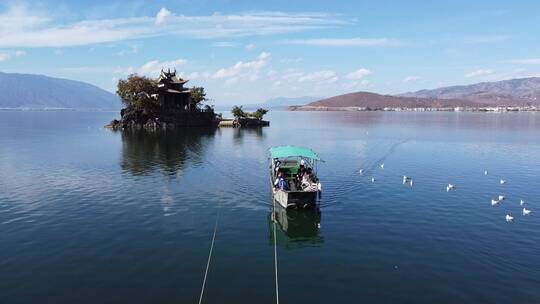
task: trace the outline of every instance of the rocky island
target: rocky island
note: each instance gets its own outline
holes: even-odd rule
[[[148,130],[171,129],[182,127],[216,127],[220,120],[212,107],[207,105],[203,106],[202,103],[207,100],[205,90],[201,87],[185,88],[184,84],[189,82],[177,76],[176,71],[162,70],[159,76],[156,80],[134,74],[118,81],[117,92],[124,106],[120,113],[121,118],[110,122],[106,127],[113,129],[144,129]]]

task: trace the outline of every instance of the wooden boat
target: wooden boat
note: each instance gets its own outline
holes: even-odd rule
[[[321,189],[321,185],[316,175],[318,163],[321,159],[315,152],[308,148],[292,146],[280,146],[270,148],[270,179],[273,199],[285,208],[311,208],[316,206],[317,202],[317,198],[320,194]],[[297,179],[299,171],[306,175],[301,180]]]

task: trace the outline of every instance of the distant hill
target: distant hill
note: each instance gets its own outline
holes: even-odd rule
[[[404,97],[365,92],[356,92],[337,96],[313,102],[303,106],[295,107],[290,107],[291,110],[322,110],[336,108],[334,109],[357,108],[381,109],[387,107],[393,108],[400,107],[406,108],[429,107],[437,108],[438,107],[475,107],[486,106],[483,104],[467,100],[449,99],[427,98]]]
[[[484,82],[471,85],[465,85],[445,87],[431,90],[423,90],[415,92],[409,92],[398,96],[405,97],[427,98],[450,99],[462,99],[492,105],[533,105],[540,106],[540,77],[525,78],[506,80],[494,82]]]
[[[400,107],[405,108],[428,107],[434,108],[461,107],[509,106],[540,106],[540,77],[533,77],[492,82],[486,82],[469,85],[453,86],[429,90],[424,90],[396,95],[384,95],[367,92],[358,92],[341,95],[309,103],[303,106],[295,106],[289,108],[292,110],[330,110],[362,107],[371,109],[392,108]]]
[[[93,85],[83,82],[40,75],[8,73],[4,73],[0,72],[0,108],[15,108],[46,109],[57,108],[81,110],[116,110],[120,108],[121,104],[117,96]]]

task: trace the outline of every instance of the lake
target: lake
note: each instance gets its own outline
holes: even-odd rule
[[[515,113],[269,112],[270,127],[261,129],[193,129],[155,134],[142,132],[113,132],[102,127],[119,114],[108,112],[0,112],[0,303],[198,303],[216,219],[217,231],[203,299],[203,303],[275,303],[273,214],[268,172],[268,150],[271,146],[292,144],[314,148],[324,161],[318,168],[323,190],[319,211],[279,213],[276,233],[280,303],[540,303],[540,113]],[[500,194],[507,197],[500,205],[492,207],[490,200]],[[413,177],[414,185],[402,184],[402,175]],[[533,213],[523,217],[521,199]],[[506,213],[515,217],[513,224],[505,221]],[[449,182],[456,186],[455,191],[445,191]]]

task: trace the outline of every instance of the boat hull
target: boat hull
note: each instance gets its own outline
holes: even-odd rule
[[[285,191],[278,189],[273,188],[272,190],[275,201],[279,203],[282,207],[287,208],[312,208],[316,206],[317,198],[317,191]]]

